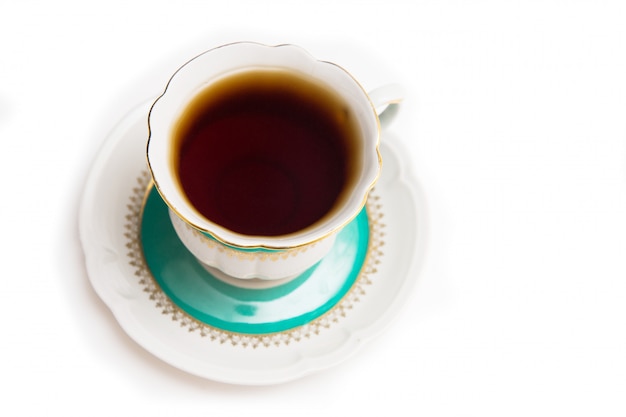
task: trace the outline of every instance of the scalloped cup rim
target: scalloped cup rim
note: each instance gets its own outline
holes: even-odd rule
[[[259,248],[281,250],[299,247],[314,243],[337,232],[355,218],[365,205],[369,193],[380,176],[382,161],[379,148],[380,140],[380,125],[376,111],[367,93],[355,78],[343,68],[333,63],[316,59],[301,47],[289,44],[284,44],[273,46],[250,42],[237,42],[208,50],[187,61],[172,75],[163,92],[153,103],[148,114],[149,135],[146,149],[148,166],[156,188],[168,207],[189,225],[199,231],[207,234],[226,245],[243,248]],[[170,127],[193,95],[203,88],[212,80],[241,69],[258,67],[254,59],[273,63],[264,66],[285,67],[317,77],[323,75],[327,77],[324,81],[337,91],[353,108],[366,142],[362,147],[363,169],[353,187],[346,194],[345,201],[327,217],[300,231],[280,236],[262,236],[244,235],[225,228],[205,218],[189,204],[175,181],[168,155],[171,151],[167,137]],[[218,60],[228,58],[235,61],[228,69],[220,71],[213,68],[214,55]],[[206,78],[197,78],[203,71],[214,71]],[[284,63],[290,59],[290,66]]]

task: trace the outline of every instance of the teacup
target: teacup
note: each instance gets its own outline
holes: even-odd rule
[[[209,269],[235,279],[283,280],[296,276],[320,261],[333,245],[336,234],[360,212],[381,171],[382,161],[379,151],[380,127],[376,106],[399,100],[389,88],[378,90],[376,94],[382,101],[375,104],[357,81],[345,70],[334,64],[317,60],[299,47],[291,45],[268,46],[256,43],[240,42],[215,48],[196,56],[178,69],[150,110],[147,157],[154,184],[169,208],[171,221],[180,239],[199,261]]]

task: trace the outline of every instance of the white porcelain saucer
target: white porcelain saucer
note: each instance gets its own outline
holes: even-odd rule
[[[128,114],[109,135],[95,161],[87,181],[80,209],[80,233],[90,280],[97,293],[112,311],[123,329],[145,349],[169,364],[192,374],[212,380],[235,384],[260,385],[286,382],[340,363],[354,353],[360,344],[378,334],[391,320],[408,295],[415,278],[416,249],[420,235],[416,185],[411,178],[401,154],[391,139],[382,138],[383,173],[375,189],[376,209],[370,213],[370,242],[368,260],[351,290],[331,309],[310,322],[287,331],[264,334],[241,334],[204,324],[182,310],[164,293],[143,263],[142,248],[138,236],[145,192],[149,182],[146,163],[147,115],[151,103],[144,103]]]

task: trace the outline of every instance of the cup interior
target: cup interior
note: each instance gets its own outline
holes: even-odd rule
[[[381,162],[379,150],[379,124],[377,115],[367,94],[356,80],[346,71],[335,64],[316,60],[301,48],[291,45],[269,46],[252,43],[237,43],[210,50],[194,58],[177,70],[168,83],[164,93],[154,102],[149,115],[150,134],[147,149],[148,164],[157,189],[172,211],[191,226],[229,245],[239,247],[260,247],[281,249],[307,245],[334,233],[355,217],[365,203],[369,191],[380,174]],[[289,141],[265,141],[260,145],[254,140],[244,138],[240,143],[226,143],[222,146],[224,166],[219,166],[219,158],[213,157],[209,161],[199,153],[188,152],[196,157],[197,166],[208,166],[208,178],[213,180],[215,189],[221,189],[228,208],[224,212],[230,214],[240,210],[236,223],[230,223],[206,214],[200,203],[193,204],[184,188],[182,158],[178,158],[180,145],[175,139],[185,116],[193,104],[202,94],[225,80],[249,71],[273,72],[285,71],[320,85],[337,96],[347,107],[356,137],[346,149],[350,172],[331,203],[315,207],[317,201],[298,204],[314,188],[328,188],[337,174],[327,162],[328,151],[316,153],[312,150],[305,150],[307,158],[294,161],[287,151]],[[292,213],[305,211],[301,208],[323,211],[314,222],[282,229],[269,227],[274,223],[278,224]],[[275,138],[265,119],[251,130]],[[329,180],[312,185],[303,180],[304,177],[317,178],[327,175]],[[257,204],[262,201],[270,205],[265,208],[244,204],[251,199]],[[225,130],[231,133],[238,128],[236,123]],[[192,179],[200,169],[194,167],[189,175]],[[265,155],[270,157],[250,159],[249,155]],[[252,122],[239,123],[250,129]],[[209,194],[214,201],[218,190]],[[216,155],[217,151],[214,146],[209,154]]]

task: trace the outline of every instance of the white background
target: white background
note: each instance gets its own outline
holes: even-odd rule
[[[431,416],[626,415],[626,3],[615,1],[325,1],[110,1],[104,2],[0,0],[0,164],[2,268],[0,294],[0,415],[43,415],[56,410],[68,415],[344,415],[392,414],[399,404],[406,415]],[[107,133],[130,108],[159,92],[178,65],[203,50],[235,40],[300,44],[319,58],[334,61],[349,69],[369,89],[392,80],[407,86],[406,104],[392,128],[408,149],[423,200],[426,246],[408,302],[384,334],[340,366],[285,385],[269,387],[228,386],[191,376],[154,358],[127,336],[89,285],[78,235],[77,215],[84,179]]]

